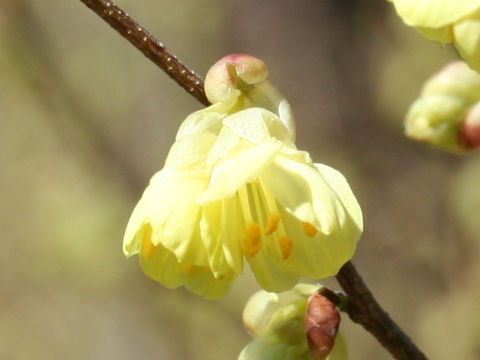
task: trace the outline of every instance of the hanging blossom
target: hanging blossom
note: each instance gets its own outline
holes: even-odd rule
[[[476,0],[388,0],[393,3],[398,14],[407,25],[414,27],[427,38],[444,44],[453,43],[456,48],[462,57],[469,65],[473,70],[480,71],[480,1]]]
[[[293,287],[302,276],[317,279],[335,275],[341,266],[352,257],[363,226],[361,210],[345,178],[337,171],[325,165],[313,163],[308,153],[296,149],[294,120],[289,104],[268,80],[268,71],[263,61],[247,55],[229,55],[217,62],[208,72],[205,82],[206,94],[212,105],[189,115],[180,127],[163,169],[154,175],[131,216],[125,233],[123,249],[127,256],[138,254],[142,268],[147,275],[169,288],[183,287],[210,300],[224,295],[238,275],[242,274],[246,260],[260,285],[267,291],[284,291]]]

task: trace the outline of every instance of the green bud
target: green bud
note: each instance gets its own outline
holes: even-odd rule
[[[474,111],[480,99],[480,75],[472,70],[463,62],[456,62],[447,66],[427,81],[420,96],[411,106],[406,116],[405,131],[407,136],[416,140],[423,141],[449,151],[458,152],[465,152],[480,145],[480,131],[479,110]]]
[[[255,338],[244,348],[239,356],[238,360],[347,360],[348,356],[345,342],[339,337],[340,341],[335,341],[340,317],[336,308],[319,290],[321,286],[306,284],[299,284],[290,290],[280,293],[269,293],[262,290],[251,296],[245,308],[243,316],[244,323]]]
[[[300,284],[295,286],[292,290],[280,293],[270,293],[262,290],[251,296],[244,310],[243,317],[244,324],[254,336],[276,336],[288,343],[299,343],[305,341],[305,326],[304,321],[308,298],[313,293],[319,289],[317,285]]]

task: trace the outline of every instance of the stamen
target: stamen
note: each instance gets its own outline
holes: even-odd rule
[[[314,237],[318,232],[318,230],[311,224],[307,222],[302,222],[302,224],[303,230],[306,235],[310,237]]]
[[[149,225],[145,231],[145,232],[142,244],[141,251],[141,255],[144,259],[148,260],[152,258],[154,255],[157,248],[157,245],[152,244],[152,229]]]
[[[246,227],[246,231],[245,250],[247,256],[251,257],[255,256],[260,249],[261,243],[261,229],[259,224],[255,223],[251,223]]]
[[[264,231],[266,235],[270,235],[271,234],[275,231],[277,230],[278,224],[281,218],[281,215],[279,214],[272,214],[274,215],[270,215],[268,219],[268,223]]]
[[[285,236],[282,236],[279,240],[279,244],[281,248],[282,252],[282,256],[283,260],[287,260],[290,256],[292,251],[293,245],[293,241],[289,238]]]

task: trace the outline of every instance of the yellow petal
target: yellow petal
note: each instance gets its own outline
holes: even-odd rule
[[[211,169],[220,161],[226,157],[229,153],[235,149],[237,150],[240,146],[240,139],[238,135],[233,131],[229,128],[223,127],[219,134],[208,155],[207,166],[207,170],[211,172]]]
[[[263,108],[275,114],[283,124],[289,133],[289,136],[294,142],[295,138],[295,120],[290,106],[282,94],[272,85],[270,81],[264,81],[249,89],[250,90],[244,94],[250,101],[253,107]]]
[[[281,143],[269,143],[255,146],[254,146],[239,152],[229,157],[214,168],[208,188],[197,198],[198,203],[202,205],[224,198],[230,197],[242,186],[251,181],[258,176],[259,172],[269,164],[281,148]]]
[[[214,104],[206,108],[197,111],[189,115],[182,123],[177,133],[176,140],[186,135],[195,134],[201,132],[208,132],[217,134],[222,125],[222,120],[227,114],[230,109],[235,105],[238,96],[234,96],[227,101]]]
[[[444,45],[450,43],[454,40],[453,35],[452,25],[448,25],[443,27],[437,28],[420,27],[418,26],[414,28],[429,40],[437,41]]]
[[[330,186],[336,193],[343,205],[354,222],[359,234],[363,231],[363,217],[361,208],[348,183],[345,177],[340,172],[335,169],[323,164],[315,163],[314,166],[323,176]]]
[[[142,268],[147,275],[168,288],[174,289],[184,285],[191,291],[196,294],[212,300],[220,298],[226,293],[237,276],[231,272],[219,278],[215,277],[208,268],[195,266],[190,264],[183,264],[178,261],[173,253],[169,251],[161,245],[158,245],[157,249],[154,255],[151,259],[140,258]]]
[[[202,217],[200,223],[201,235],[202,241],[208,255],[209,267],[215,277],[220,277],[232,271],[230,264],[232,260],[227,261],[224,250],[225,250],[224,237],[230,235],[225,233],[227,233],[235,230],[235,228],[228,229],[223,226],[225,221],[231,220],[225,218],[227,214],[223,212],[223,201],[217,201],[202,208]],[[234,262],[239,273],[241,272],[242,260],[240,253],[239,245],[237,239],[237,244],[233,244],[237,249],[232,249],[229,255],[235,254]]]
[[[249,141],[255,144],[259,144],[271,141],[272,137],[264,120],[264,117],[275,117],[272,113],[264,109],[258,108],[248,108],[250,109],[243,110],[231,115],[224,119],[224,125],[230,129],[239,137]]]
[[[209,300],[216,300],[224,296],[236,278],[236,275],[232,272],[229,273],[217,279],[211,272],[206,270],[207,269],[196,268],[192,275],[191,280],[185,285],[188,290]]]
[[[131,215],[127,225],[123,240],[123,251],[125,256],[129,257],[136,254],[140,253],[141,244],[146,230],[144,227],[146,220],[145,201],[140,200],[134,209]]]
[[[480,2],[469,0],[393,0],[397,12],[407,25],[418,27],[435,28],[439,28],[454,23],[480,9]]]
[[[290,289],[299,281],[299,275],[291,274],[285,272],[277,266],[274,261],[272,261],[270,254],[265,248],[261,248],[259,252],[253,257],[247,257],[247,260],[255,277],[262,288],[270,292],[282,292]]]
[[[358,228],[352,219],[349,216],[344,226],[331,234],[326,234],[319,232],[313,237],[306,234],[300,221],[286,210],[281,209],[282,219],[283,224],[286,233],[293,243],[290,256],[287,258],[277,255],[275,250],[269,247],[266,250],[270,256],[270,260],[274,263],[276,267],[287,273],[314,279],[321,279],[336,275],[338,271],[354,254],[359,234]]]
[[[326,234],[330,234],[342,227],[346,217],[345,209],[338,196],[321,173],[313,167],[279,156],[261,173],[261,180],[281,205],[287,209],[300,220],[311,224],[320,231]]]
[[[199,224],[201,215],[200,208],[195,202],[195,198],[205,189],[207,182],[204,178],[190,178],[177,176],[173,173],[163,171],[152,179],[151,183],[147,188],[141,200],[144,204],[145,216],[152,227],[154,245],[161,244],[176,255],[180,262],[203,266],[208,266],[208,258],[200,236]]]
[[[454,25],[455,42],[454,43],[461,56],[473,70],[480,71],[480,18],[473,18],[471,19],[467,19]]]
[[[279,118],[273,113],[261,108],[250,108],[234,114],[224,119],[224,125],[234,131],[238,136],[255,144],[261,144],[267,142],[271,142],[273,137],[281,141],[288,146],[294,146],[293,143],[294,139],[289,131]]]
[[[241,243],[239,240],[239,236],[245,228],[245,226],[239,201],[238,196],[235,196],[231,198],[222,200],[222,207],[221,228],[222,226],[221,236],[223,247],[223,251],[227,261],[230,266],[236,274],[241,274],[243,271],[243,248]]]
[[[216,136],[211,133],[197,133],[183,136],[174,143],[170,150],[165,163],[165,167],[170,167],[178,170],[182,170],[186,174],[207,176],[205,167],[208,155],[216,140]]]
[[[190,279],[190,274],[188,271],[184,271],[184,267],[177,260],[174,254],[166,249],[162,245],[158,245],[155,252],[151,258],[140,257],[140,261],[142,268],[146,275],[161,283],[163,285],[172,289],[177,288],[185,284]]]

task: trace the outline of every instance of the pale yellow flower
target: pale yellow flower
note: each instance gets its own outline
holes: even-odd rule
[[[480,1],[476,0],[388,0],[394,3],[397,12],[406,24],[415,28],[429,39],[443,43],[441,44],[453,43],[460,54],[469,65],[476,71],[480,71]]]
[[[211,299],[221,297],[239,274],[243,273],[244,261],[248,262],[260,285],[270,291],[284,291],[295,285],[300,277],[323,278],[336,274],[341,266],[352,257],[358,239],[362,231],[362,217],[360,208],[344,177],[337,171],[325,165],[312,163],[308,153],[297,150],[294,144],[294,120],[289,105],[267,79],[268,75],[264,62],[246,55],[229,55],[215,64],[206,76],[205,87],[207,95],[213,105],[189,115],[182,124],[162,170],[155,174],[130,218],[124,238],[124,251],[127,256],[138,254],[145,273],[169,288],[184,286],[195,293]]]

